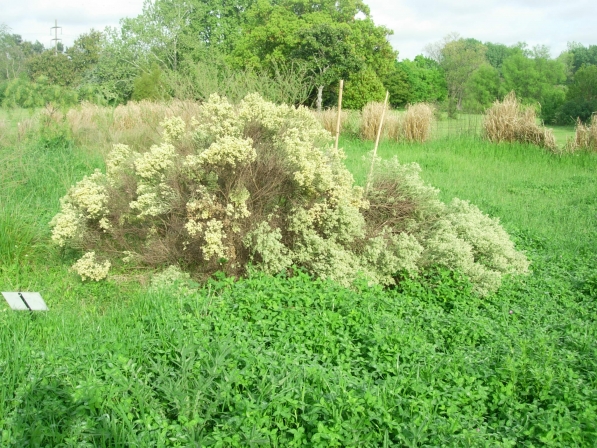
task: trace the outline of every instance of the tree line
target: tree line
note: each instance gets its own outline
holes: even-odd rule
[[[388,89],[394,108],[421,101],[434,102],[453,116],[459,112],[479,112],[514,89],[521,102],[535,105],[547,123],[571,123],[579,117],[585,122],[597,108],[597,45],[568,44],[568,49],[553,59],[548,48],[541,46],[530,48],[524,42],[511,46],[452,35],[425,48],[424,54],[401,61],[387,39],[393,31],[373,23],[368,6],[361,0],[147,0],[139,17],[121,19],[121,27],[92,30],[78,37],[69,48],[60,47],[57,53],[38,42],[27,42],[4,25],[0,25],[0,100],[3,106],[38,107],[48,102],[66,106],[81,101],[115,105],[131,100],[172,98],[204,100],[217,91],[237,100],[253,90],[274,101],[308,105],[320,108],[335,104],[339,79],[345,79],[344,106],[358,110],[369,101],[382,100]]]

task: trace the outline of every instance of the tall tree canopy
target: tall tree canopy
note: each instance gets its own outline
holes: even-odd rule
[[[467,39],[461,38],[456,33],[445,37],[443,41],[427,47],[426,50],[431,57],[436,60],[443,69],[445,73],[446,82],[451,112],[462,109],[462,104],[464,97],[467,83],[475,71],[486,62],[486,56],[487,48],[480,42],[474,39]]]
[[[346,0],[257,0],[248,10],[246,21],[243,25],[243,34],[230,56],[231,63],[237,67],[249,66],[266,70],[277,64],[285,63],[291,60],[304,62],[310,68],[317,91],[318,104],[321,104],[322,91],[325,86],[333,85],[339,80],[362,70],[371,70],[380,78],[389,74],[397,55],[386,38],[391,32],[386,28],[375,25],[370,17],[368,8],[362,1]]]

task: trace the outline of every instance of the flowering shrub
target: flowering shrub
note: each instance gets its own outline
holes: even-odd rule
[[[277,273],[296,265],[311,273],[347,285],[362,275],[373,284],[393,285],[404,275],[414,275],[422,268],[435,263],[465,272],[482,295],[498,287],[502,274],[524,272],[528,265],[497,221],[490,218],[465,201],[456,200],[447,206],[438,199],[438,191],[422,182],[418,165],[379,161],[366,198],[343,164],[343,153],[329,145],[331,138],[307,109],[273,105],[257,95],[249,95],[237,106],[214,94],[187,128],[184,121],[175,117],[162,122],[163,142],[140,153],[123,144],[115,145],[106,160],[106,174],[95,172],[72,187],[61,202],[61,210],[51,222],[54,243],[89,251],[73,268],[85,278],[97,279],[106,277],[110,264],[148,266],[178,265],[198,279],[219,271],[236,276],[246,274],[249,265],[269,273]],[[96,252],[111,262],[100,264],[94,259]]]
[[[102,263],[98,262],[95,255],[95,252],[91,251],[86,253],[72,266],[72,270],[81,276],[82,280],[86,280],[86,279],[98,281],[107,277],[111,264],[110,262],[106,260]]]

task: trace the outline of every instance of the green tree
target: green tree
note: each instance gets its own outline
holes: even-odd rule
[[[597,111],[597,65],[584,65],[575,73],[573,82],[569,87],[566,96],[566,101],[562,106],[558,112],[558,122],[563,123],[573,123],[578,119],[584,122],[588,122],[593,114]]]
[[[130,99],[134,88],[134,80],[143,73],[150,72],[152,65],[156,63],[149,53],[148,49],[141,45],[136,37],[131,35],[131,31],[125,27],[121,29],[111,28],[105,28],[101,40],[101,52],[95,65],[87,74],[86,84],[92,84],[106,101],[112,104],[122,103]]]
[[[26,56],[22,48],[22,39],[20,35],[10,33],[10,28],[4,24],[0,24],[0,80],[9,80],[17,78],[25,69],[25,64]]]
[[[386,89],[383,84],[373,69],[369,68],[365,69],[350,76],[345,85],[343,99],[343,104],[345,108],[350,109],[361,110],[368,102],[375,101],[380,102],[385,100]]]
[[[487,42],[483,44],[486,46],[487,50],[485,55],[488,63],[497,70],[501,73],[502,66],[505,59],[512,55],[514,53],[518,51],[518,49],[513,47],[509,47],[503,44],[497,43]]]
[[[597,65],[587,65],[580,68],[575,74],[573,83],[569,87],[567,97],[568,100],[579,100],[590,101],[597,100]]]
[[[71,59],[74,70],[82,77],[98,63],[102,49],[102,33],[93,29],[86,33],[81,35],[74,41],[73,45],[66,50],[66,55]]]
[[[342,78],[348,78],[350,73],[371,69],[376,73],[377,78],[389,74],[397,55],[387,40],[389,30],[375,25],[369,15],[369,10],[361,1],[344,0],[340,1],[326,0],[283,0],[279,1],[259,0],[248,10],[246,22],[243,26],[243,36],[238,41],[230,56],[233,66],[239,68],[248,66],[258,69],[269,70],[277,64],[283,64],[291,60],[303,61],[310,67],[314,80],[317,103],[321,104],[323,87],[334,85]]]
[[[553,102],[555,98],[562,96],[556,92],[556,86],[562,86],[566,79],[566,66],[561,60],[553,59],[547,59],[544,54],[537,54],[535,58],[528,57],[520,51],[505,60],[502,69],[503,80],[501,94],[503,95],[510,91],[514,90],[519,98],[524,102],[535,102],[543,105],[544,101],[549,102]]]
[[[486,62],[485,56],[487,49],[482,43],[473,39],[465,39],[461,38],[457,35],[448,35],[443,41],[427,47],[426,50],[430,56],[436,60],[443,69],[445,73],[449,104],[449,112],[452,117],[457,110],[461,110],[467,84],[470,78],[479,67]]]
[[[597,65],[597,45],[590,45],[586,47],[579,43],[575,42],[568,42],[568,50],[573,56],[573,67],[575,72],[580,69],[584,65]]]
[[[351,28],[346,24],[322,23],[300,31],[298,33],[301,44],[294,49],[291,54],[291,58],[305,61],[314,81],[317,91],[317,110],[321,111],[324,87],[336,82],[340,79],[347,76],[352,72],[358,71],[360,63],[358,58],[348,40]]]
[[[72,86],[76,85],[79,79],[78,75],[72,60],[65,53],[59,53],[55,54],[53,50],[48,50],[38,55],[33,56],[27,60],[27,71],[31,79],[35,80],[41,76],[46,77],[49,83],[61,86]]]
[[[243,35],[243,30],[248,18],[248,11],[255,2],[254,0],[205,0],[199,1],[195,0],[189,16],[188,26],[185,30],[185,52],[196,61],[202,56],[201,47],[196,46],[197,43],[223,54],[230,54],[236,46],[237,42]]]
[[[406,60],[401,63],[408,76],[411,90],[408,102],[412,103],[423,102],[431,102],[442,101],[446,99],[448,94],[444,69],[435,61],[422,55],[417,55],[413,61]]]
[[[165,86],[162,80],[162,72],[156,64],[150,72],[144,73],[135,79],[133,88],[132,99],[136,101],[145,100],[160,100],[164,99],[168,96],[166,92]]]
[[[408,74],[404,67],[402,62],[395,61],[394,69],[387,75],[383,81],[383,84],[389,93],[390,95],[390,105],[393,107],[402,107],[409,102],[411,94],[411,85]]]
[[[464,108],[469,111],[479,113],[484,111],[498,98],[500,86],[500,78],[498,69],[487,63],[480,66],[471,76],[467,82],[465,90]]]

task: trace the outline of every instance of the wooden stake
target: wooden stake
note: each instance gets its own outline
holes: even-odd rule
[[[336,151],[338,149],[339,137],[340,133],[341,117],[342,97],[343,93],[343,85],[344,81],[340,80],[339,92],[338,103],[338,111],[336,129],[335,147]]]
[[[367,183],[365,191],[365,195],[366,195],[370,187],[374,166],[375,160],[380,138],[383,125],[389,97],[389,91],[386,91],[386,98],[385,96],[384,106],[376,138],[373,155],[370,168],[369,174],[367,179]]]

